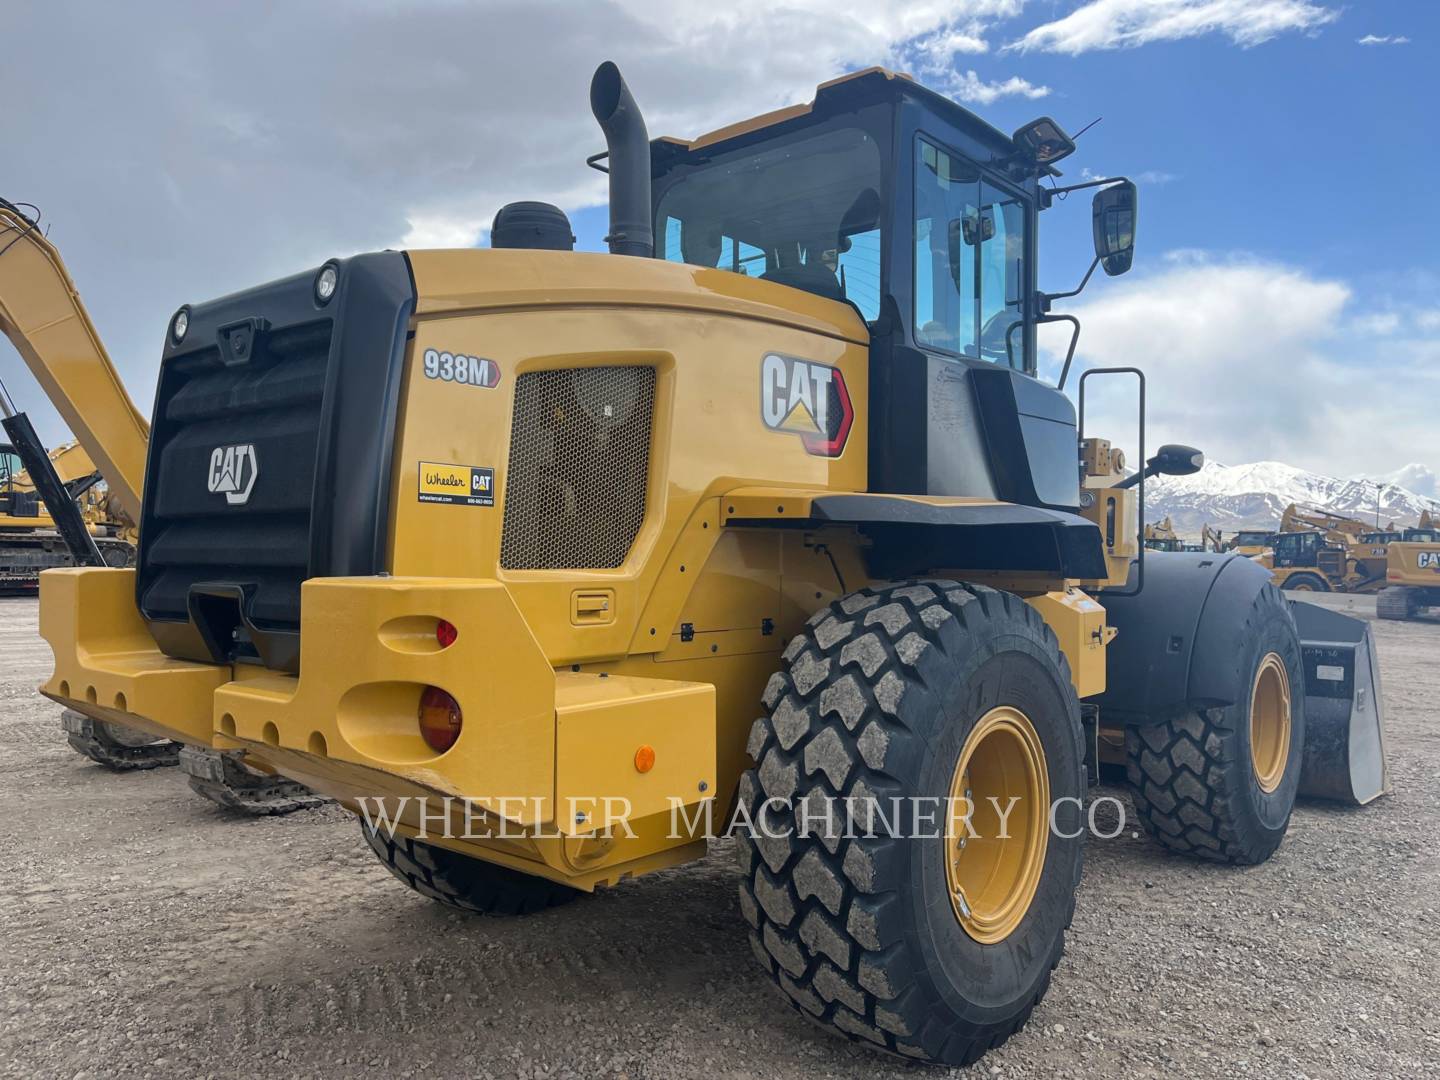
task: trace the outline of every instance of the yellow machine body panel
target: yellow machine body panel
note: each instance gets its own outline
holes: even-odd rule
[[[1393,542],[1388,545],[1385,580],[1390,585],[1440,588],[1440,543],[1428,542]]]
[[[867,492],[868,352],[865,327],[851,307],[746,276],[659,261],[536,251],[414,252],[411,259],[418,297],[404,368],[390,481],[388,574],[373,577],[311,578],[302,584],[299,675],[243,664],[195,664],[162,656],[135,610],[133,571],[82,570],[43,575],[42,630],[57,654],[56,674],[43,691],[70,707],[196,744],[245,751],[250,758],[362,811],[367,798],[385,799],[402,832],[422,836],[442,820],[484,827],[433,841],[586,889],[703,854],[694,816],[729,813],[759,700],[787,642],[820,606],[870,582],[860,533],[840,524],[796,526],[819,495]],[[621,384],[650,387],[651,432],[633,535],[611,567],[577,569],[542,546],[517,554],[506,547],[508,497],[525,482],[526,454],[562,453],[562,447],[517,444],[523,386],[586,368],[628,372]],[[1073,583],[1042,574],[971,575],[973,579],[1021,593],[1054,628],[1082,696],[1104,690],[1105,610]],[[426,686],[449,692],[465,717],[455,745],[438,754],[421,738],[415,715]],[[1088,512],[1109,517],[1112,580],[1122,580],[1135,548],[1129,492],[1114,493],[1122,506],[1097,500]],[[819,385],[837,377],[851,421],[829,445],[816,415]],[[622,800],[627,828],[598,833],[618,816],[605,799]],[[441,619],[456,628],[455,642],[442,648],[435,632]],[[594,527],[609,528],[611,515],[602,503]],[[914,497],[934,504],[994,502]]]

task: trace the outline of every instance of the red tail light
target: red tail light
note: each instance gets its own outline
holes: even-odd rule
[[[462,725],[462,713],[459,705],[449,693],[437,687],[429,686],[422,692],[418,712],[418,721],[421,735],[428,746],[439,754],[451,749],[457,739]]]
[[[447,648],[458,639],[458,629],[448,621],[442,619],[437,621],[436,630],[436,639],[441,648]]]

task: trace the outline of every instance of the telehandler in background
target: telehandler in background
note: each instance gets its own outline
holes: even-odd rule
[[[1036,281],[1038,220],[1063,193],[1093,187],[1094,263],[1113,276],[1131,267],[1137,210],[1135,184],[1114,178],[1060,187],[1055,166],[1075,145],[1048,117],[1006,135],[909,78],[870,68],[821,85],[812,101],[691,139],[651,138],[616,66],[603,64],[589,94],[609,149],[590,161],[609,172],[611,253],[576,253],[564,213],[540,203],[511,204],[496,215],[491,250],[395,251],[333,259],[294,276],[177,310],[165,331],[135,569],[52,570],[41,576],[41,629],[56,658],[43,692],[69,709],[197,746],[238,750],[366,815],[363,838],[398,879],[425,896],[471,912],[526,913],[706,854],[706,825],[736,821],[741,908],[758,962],[800,1011],[850,1038],[923,1062],[970,1063],[1024,1025],[1060,959],[1080,880],[1085,795],[1102,729],[1122,741],[1141,819],[1162,846],[1212,861],[1257,864],[1279,846],[1300,790],[1364,803],[1384,790],[1379,697],[1365,623],[1287,602],[1247,558],[1144,551],[1144,479],[1199,469],[1198,451],[1166,445],[1129,472],[1119,451],[1084,429],[1084,373],[1079,407],[1037,377],[1036,327],[1063,320]],[[1316,663],[1344,673],[1343,685],[1314,680]]]
[[[0,423],[13,444],[2,448],[14,463],[0,490],[0,583],[11,566],[19,568],[10,580],[34,580],[43,569],[64,566],[133,566],[150,425],[131,402],[56,248],[39,227],[38,210],[0,199],[0,326],[78,441],[47,454],[27,414],[16,410],[8,392],[0,386]],[[284,813],[325,801],[264,767],[247,765],[240,753],[194,747],[109,719],[69,709],[61,718],[71,748],[111,770],[125,771],[180,764],[195,792],[228,807],[256,814]]]

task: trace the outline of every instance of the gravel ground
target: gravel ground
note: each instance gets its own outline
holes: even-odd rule
[[[32,692],[48,671],[49,650],[34,634],[34,601],[0,599],[0,813],[10,832],[0,850],[0,1076],[179,1075],[601,1077],[928,1077],[944,1073],[891,1061],[810,1028],[759,973],[744,938],[729,850],[719,842],[708,859],[522,921],[457,917],[405,890],[370,856],[349,816],[334,807],[279,819],[239,820],[192,795],[176,769],[113,775],[70,752],[59,730],[59,709]],[[1440,1074],[1440,860],[1430,834],[1440,823],[1440,624],[1378,623],[1394,794],[1365,810],[1303,803],[1281,852],[1264,867],[1233,871],[1166,856],[1140,835],[1091,843],[1068,953],[1027,1029],[964,1075],[980,1077],[1412,1077]],[[1340,597],[1339,604],[1373,615],[1373,602]]]

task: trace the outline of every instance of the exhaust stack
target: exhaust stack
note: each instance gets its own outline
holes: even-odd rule
[[[608,153],[610,232],[605,238],[611,253],[652,258],[654,251],[653,228],[651,218],[651,166],[648,134],[643,117],[615,63],[607,60],[598,67],[592,79],[590,94],[592,111],[606,137]]]

